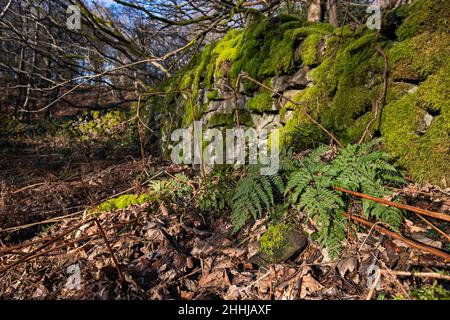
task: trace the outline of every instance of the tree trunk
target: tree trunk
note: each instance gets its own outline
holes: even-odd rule
[[[338,22],[337,13],[337,0],[328,0],[327,3],[328,12],[329,16],[329,20],[330,24],[334,27],[338,27],[339,26]]]
[[[308,3],[308,15],[307,20],[310,22],[320,22],[321,20],[321,7],[320,0],[308,0],[307,5]]]

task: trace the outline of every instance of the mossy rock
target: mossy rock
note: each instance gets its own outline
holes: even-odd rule
[[[426,32],[404,41],[396,43],[387,53],[391,67],[392,76],[394,80],[402,80],[419,82],[425,80],[429,75],[434,73],[443,65],[449,63],[450,47],[450,34],[443,32]]]
[[[216,113],[212,114],[207,123],[208,128],[223,127],[231,128],[237,126],[237,121],[235,112],[230,113]],[[244,126],[253,127],[253,121],[250,112],[241,110],[239,112],[239,124]]]
[[[273,107],[274,101],[271,96],[271,93],[267,91],[264,91],[260,93],[249,99],[246,104],[246,108],[250,110],[255,112],[260,113],[271,111],[273,111]]]
[[[381,126],[381,132],[384,139],[384,145],[394,156],[398,157],[398,163],[404,166],[417,181],[425,181],[435,184],[446,185],[450,179],[449,163],[450,159],[450,103],[448,99],[450,95],[450,79],[448,75],[450,71],[449,67],[445,66],[436,74],[430,77],[420,86],[416,92],[406,95],[400,99],[388,104],[383,111]],[[424,131],[421,127],[428,114],[433,116],[431,123]]]
[[[415,0],[411,6],[400,6],[397,10],[397,14],[405,18],[403,22],[396,31],[397,36],[401,40],[408,38],[427,31],[436,32],[434,31],[450,32],[449,7],[448,0]]]
[[[260,252],[249,259],[249,262],[261,266],[266,266],[273,263],[282,263],[300,254],[306,247],[308,243],[308,239],[303,230],[290,224],[281,223],[281,224],[270,226],[264,235],[260,238]]]

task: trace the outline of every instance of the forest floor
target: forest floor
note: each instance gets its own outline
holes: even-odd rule
[[[146,192],[149,181],[157,177],[170,177],[181,172],[193,177],[192,168],[176,166],[151,157],[139,160],[132,157],[127,149],[105,150],[88,144],[56,137],[22,138],[4,139],[0,153],[0,298],[5,299],[367,299],[424,299],[448,297],[450,266],[443,259],[412,247],[406,243],[379,233],[373,228],[356,228],[354,233],[350,232],[341,257],[333,261],[310,237],[305,247],[281,263],[256,263],[251,258],[258,254],[258,239],[267,230],[263,219],[233,235],[229,211],[224,209],[222,214],[206,215],[198,212],[188,203],[181,207],[177,204],[164,202],[156,203],[148,202],[123,209],[102,213],[93,219],[88,211],[108,199],[130,193],[140,194]],[[411,239],[448,252],[449,246],[450,224],[433,220],[433,225],[412,214],[407,216],[401,233]],[[450,213],[450,190],[429,185],[421,186],[412,183],[397,192],[405,197],[408,204],[431,211]],[[375,279],[379,267],[382,271],[379,279]],[[436,225],[442,232],[436,233]]]

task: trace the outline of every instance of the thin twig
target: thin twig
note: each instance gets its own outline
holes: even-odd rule
[[[0,270],[0,274],[4,273],[5,272],[15,266],[23,262],[30,257],[34,255],[38,252],[42,250],[52,244],[56,242],[68,234],[89,223],[93,221],[93,219],[90,219],[86,221],[78,224],[70,228],[64,232],[50,240],[49,242],[43,244],[22,258],[18,260],[13,262]]]
[[[436,226],[431,222],[422,216],[416,213],[415,214],[416,216],[423,220],[423,221],[437,232],[447,239],[447,241],[450,241],[450,236],[444,232]]]
[[[372,222],[365,219],[357,216],[351,215],[349,213],[343,212],[343,215],[354,220],[355,221],[370,227],[372,227],[379,232],[401,241],[413,248],[415,248],[425,252],[430,253],[434,255],[444,259],[450,262],[450,255],[435,248],[406,238],[402,236],[383,227],[376,225]]]
[[[117,260],[113,251],[107,238],[106,234],[103,229],[100,223],[97,218],[94,218],[94,220],[104,241],[107,248],[110,253],[112,260],[118,272],[120,278],[123,283],[127,282],[126,281],[124,276],[121,270]]]
[[[383,274],[387,273],[391,274],[395,276],[410,277],[430,278],[437,279],[446,280],[450,281],[450,275],[446,275],[434,272],[411,272],[403,271],[383,270],[384,269],[378,271]]]
[[[428,216],[433,218],[442,220],[450,222],[450,215],[445,214],[443,213],[433,212],[412,206],[395,202],[390,201],[385,199],[379,198],[361,193],[349,190],[339,187],[334,187],[335,190],[356,196],[389,206],[395,207],[400,209],[410,211],[422,215]]]

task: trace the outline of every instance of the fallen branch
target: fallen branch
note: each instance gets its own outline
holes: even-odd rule
[[[428,211],[423,209],[408,205],[390,201],[385,199],[379,198],[361,193],[353,191],[338,187],[334,187],[335,190],[349,194],[376,202],[389,206],[395,207],[404,210],[410,211],[419,214],[446,221],[450,223],[450,215],[442,213]]]
[[[24,229],[30,228],[34,226],[45,224],[57,223],[63,221],[71,219],[79,219],[77,218],[73,218],[74,216],[82,214],[84,210],[83,211],[79,211],[74,213],[62,216],[49,219],[33,223],[23,225],[9,228],[5,229],[0,229],[0,233],[7,232],[15,232]]]
[[[43,238],[38,239],[25,243],[9,247],[5,247],[4,249],[0,250],[0,256],[10,254],[27,254],[22,252],[15,252],[15,250],[19,250],[43,242],[48,241],[52,239],[52,237],[48,236]],[[92,234],[79,238],[78,238],[73,241],[64,244],[59,247],[56,247],[50,250],[49,252],[56,250],[63,247],[71,245],[84,240],[88,238],[96,235],[97,234]],[[138,222],[138,220],[132,220],[132,221],[116,224],[110,227],[106,228],[107,231],[112,230],[132,224]]]
[[[409,246],[425,252],[430,253],[441,258],[445,259],[446,261],[450,261],[450,255],[435,248],[406,238],[398,234],[367,220],[363,218],[356,216],[348,214],[350,213],[343,212],[343,215],[359,223],[363,224],[372,228],[385,235],[387,235],[393,238],[401,241],[405,243]]]

